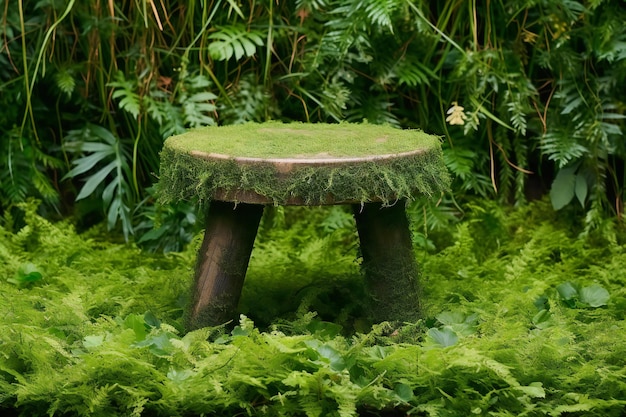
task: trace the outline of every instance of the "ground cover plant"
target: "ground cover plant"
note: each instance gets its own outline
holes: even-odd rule
[[[412,207],[416,254],[422,267],[426,315],[420,322],[372,325],[362,320],[363,289],[357,262],[357,241],[351,216],[339,207],[319,209],[274,209],[265,216],[250,266],[238,323],[184,333],[181,326],[199,235],[185,252],[154,255],[129,245],[102,240],[103,227],[78,235],[67,222],[53,224],[36,214],[36,202],[20,206],[26,224],[17,232],[1,229],[0,257],[4,266],[0,282],[0,411],[4,415],[37,416],[147,416],[233,415],[341,416],[378,415],[455,416],[480,415],[507,416],[623,416],[626,411],[626,296],[624,271],[626,248],[620,236],[611,242],[598,237],[580,238],[571,221],[556,215],[545,201],[507,212],[493,203],[474,203],[466,208],[466,219],[425,235],[420,207]]]

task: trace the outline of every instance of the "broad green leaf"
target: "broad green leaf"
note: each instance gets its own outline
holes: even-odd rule
[[[515,389],[523,392],[533,398],[545,398],[546,394],[541,382],[534,382],[527,386],[519,386],[515,387]]]
[[[388,356],[388,348],[383,346],[377,345],[375,345],[368,349],[369,356],[373,358],[378,360],[383,359]]]
[[[436,319],[441,323],[445,325],[460,324],[465,322],[465,314],[457,311],[444,311],[436,316]]]
[[[111,145],[116,145],[116,139],[114,135],[107,129],[101,126],[97,125],[90,124],[88,127],[89,131],[95,135],[95,136],[104,140]]]
[[[566,168],[562,168],[557,174],[552,184],[550,192],[550,197],[552,205],[555,210],[559,210],[561,209],[571,202],[575,194],[576,178],[575,171],[575,167],[568,167]]]
[[[583,174],[579,173],[580,174],[576,175],[575,194],[582,207],[584,208],[586,199],[587,198],[588,188],[587,180]]]
[[[549,302],[549,298],[544,295],[543,295],[539,297],[532,303],[537,307],[538,310],[549,310],[550,307]]]
[[[104,336],[102,335],[88,335],[83,338],[83,346],[88,349],[92,348],[97,347],[103,344],[104,340]]]
[[[140,341],[145,339],[147,332],[145,321],[142,315],[135,314],[129,314],[124,321],[124,326],[129,329],[131,329],[135,332],[136,341]]]
[[[34,264],[29,262],[29,263],[22,264],[18,270],[18,274],[24,278],[24,280],[31,282],[41,279],[42,275],[38,268]]]
[[[194,94],[189,97],[189,100],[196,102],[202,102],[209,101],[217,99],[217,97],[215,94],[208,92],[199,92]]]
[[[239,39],[239,40],[232,43],[232,47],[234,54],[236,60],[238,60],[244,56],[246,52],[244,51],[243,42],[245,42],[245,39]]]
[[[562,299],[566,300],[572,300],[578,297],[578,291],[574,285],[570,282],[566,282],[557,286],[556,289]]]
[[[20,286],[31,283],[39,281],[43,278],[42,274],[39,270],[34,264],[29,262],[21,265],[17,271],[14,279],[8,279],[7,281],[13,284]]]
[[[245,329],[240,326],[235,326],[231,332],[231,335],[234,337],[245,337],[249,336],[250,332],[248,329]]]
[[[598,284],[592,284],[591,286],[585,287],[580,290],[580,301],[594,308],[604,306],[608,303],[610,296],[608,291],[603,287]]]
[[[93,154],[78,159],[73,162],[75,167],[66,174],[63,178],[63,180],[75,177],[88,171],[94,168],[99,162],[104,161],[111,155],[112,155],[116,152],[112,148],[105,144],[109,149],[105,151],[99,151],[92,153]]]
[[[395,395],[396,394],[397,398],[404,402],[408,402],[407,403],[413,399],[414,395],[412,388],[408,385],[404,383],[399,383],[395,385],[394,390]]]
[[[313,320],[307,326],[307,330],[319,337],[329,339],[334,337],[341,333],[343,327],[335,323],[318,320]]]
[[[321,356],[329,360],[332,369],[336,371],[341,371],[346,369],[346,364],[340,352],[328,345],[321,345],[317,350],[320,355]]]
[[[112,161],[104,167],[94,174],[88,177],[80,192],[76,198],[77,201],[87,197],[92,194],[95,190],[106,178],[116,167],[117,161]]]
[[[336,371],[340,371],[346,369],[346,364],[340,352],[331,346],[327,344],[321,344],[316,338],[311,340],[307,340],[304,342],[306,346],[313,350],[318,356],[325,359],[329,362],[332,369]]]
[[[113,198],[116,189],[119,184],[117,181],[111,181],[105,188],[103,191],[102,195],[102,199],[105,205],[105,206],[109,206]]]
[[[438,344],[443,347],[447,347],[455,345],[458,341],[458,337],[455,332],[448,328],[439,329],[435,328],[432,328],[427,331],[428,336]]]
[[[445,311],[436,316],[436,319],[443,324],[458,336],[468,336],[475,333],[478,316],[474,314],[467,316],[463,313],[456,311]]]
[[[544,329],[553,326],[552,315],[548,310],[542,310],[539,312],[532,318],[532,322],[536,327],[540,329]]]
[[[104,152],[110,154],[115,153],[115,149],[111,146],[111,144],[99,142],[85,142],[80,145],[80,150],[84,152]]]
[[[160,328],[161,326],[161,322],[151,311],[147,311],[144,315],[144,320],[147,325],[153,328]]]
[[[147,242],[151,240],[157,240],[163,236],[168,230],[167,228],[162,226],[162,227],[157,228],[153,229],[142,235],[140,239],[136,242],[138,243],[142,243]]]
[[[134,344],[134,346],[139,347],[148,347],[151,352],[156,355],[161,356],[167,355],[172,353],[174,347],[170,341],[170,338],[174,336],[166,332],[147,338],[139,342]]]
[[[171,370],[167,372],[166,377],[167,375],[167,378],[176,383],[180,383],[187,379],[195,374],[192,370],[188,369],[177,370],[175,369],[171,369]]]

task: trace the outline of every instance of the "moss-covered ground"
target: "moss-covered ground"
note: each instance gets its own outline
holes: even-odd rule
[[[148,254],[133,246],[108,241],[100,228],[78,235],[68,223],[53,224],[35,215],[34,205],[24,206],[26,225],[16,233],[0,230],[0,416],[190,416],[194,415],[342,416],[373,415],[456,416],[623,416],[626,411],[626,247],[621,239],[580,238],[573,223],[553,213],[543,202],[512,211],[490,204],[467,205],[464,220],[423,234],[422,211],[412,209],[416,256],[423,270],[425,315],[422,320],[394,327],[366,322],[363,310],[363,286],[359,270],[357,240],[352,217],[340,207],[273,209],[264,216],[243,295],[239,323],[183,333],[182,322],[200,235],[184,253]]]

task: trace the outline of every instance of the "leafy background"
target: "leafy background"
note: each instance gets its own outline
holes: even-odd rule
[[[0,412],[4,415],[282,415],[511,415],[624,416],[626,389],[624,331],[624,235],[621,227],[624,191],[624,99],[626,68],[626,10],[620,0],[443,2],[400,0],[201,1],[147,1],[0,0],[0,208],[0,257],[3,265],[0,286]],[[265,215],[251,264],[237,327],[208,328],[185,334],[181,322],[201,226],[191,204],[156,205],[153,185],[158,177],[162,140],[189,127],[272,119],[314,122],[361,121],[421,129],[442,136],[445,161],[454,178],[452,191],[433,201],[419,201],[409,207],[417,258],[422,266],[427,306],[423,321],[395,326],[365,322],[353,219],[340,208],[270,210]]]
[[[431,2],[400,0],[319,0],[239,2],[235,0],[196,1],[183,4],[166,1],[55,1],[2,0],[2,42],[0,61],[1,106],[0,127],[4,147],[0,161],[0,205],[7,210],[31,196],[44,200],[41,210],[49,217],[73,215],[79,225],[88,226],[105,219],[110,229],[120,229],[127,240],[163,226],[162,217],[180,225],[184,220],[167,209],[154,209],[150,186],[158,176],[159,154],[164,138],[194,126],[274,119],[315,122],[362,121],[417,128],[443,136],[447,166],[456,178],[452,194],[444,197],[437,207],[462,214],[463,199],[474,195],[518,205],[549,192],[554,209],[571,211],[584,222],[586,235],[596,230],[610,237],[622,215],[625,152],[623,143],[626,40],[626,11],[620,1],[549,1]],[[455,108],[462,124],[446,124],[447,110]],[[159,247],[150,234],[143,242]]]

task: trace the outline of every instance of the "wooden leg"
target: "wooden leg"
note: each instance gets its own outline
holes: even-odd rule
[[[235,204],[226,202],[212,201],[207,214],[205,237],[199,251],[195,277],[195,286],[188,324],[189,330],[207,326],[212,326],[222,324],[235,318],[237,305],[239,300],[248,264],[264,206],[252,204]]]
[[[376,321],[415,321],[420,315],[420,306],[418,280],[418,266],[413,251],[408,221],[406,215],[404,201],[398,201],[394,206],[384,207],[379,203],[369,203],[362,205],[354,205],[353,209],[361,245],[361,250],[367,287],[372,297],[372,318]]]

